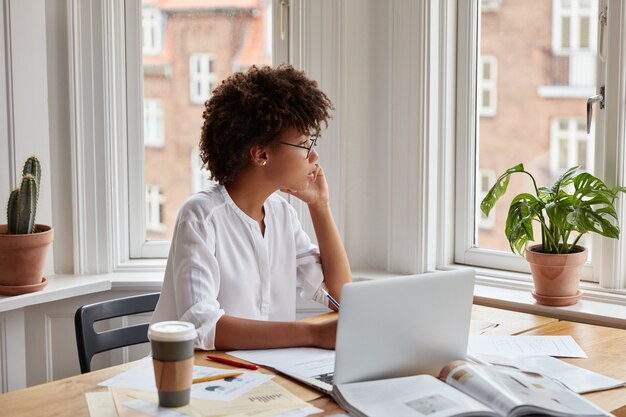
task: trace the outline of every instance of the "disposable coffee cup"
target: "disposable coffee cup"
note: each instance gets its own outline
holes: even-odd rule
[[[179,407],[189,404],[194,358],[194,343],[197,333],[193,324],[180,321],[165,321],[151,324],[148,331],[148,337],[151,343],[154,373],[159,399],[159,405],[165,407]]]

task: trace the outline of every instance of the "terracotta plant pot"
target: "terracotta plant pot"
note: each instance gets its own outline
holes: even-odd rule
[[[584,247],[576,246],[577,251],[569,254],[548,254],[541,252],[543,245],[534,245],[526,249],[526,258],[530,265],[535,288],[532,295],[539,304],[554,306],[564,306],[576,304],[580,300],[582,293],[578,288],[583,266],[587,258],[588,251]]]
[[[39,231],[31,234],[7,234],[8,225],[0,225],[0,295],[15,295],[42,290],[48,280],[43,277],[48,249],[53,240],[54,232],[50,226],[37,224],[35,229]]]

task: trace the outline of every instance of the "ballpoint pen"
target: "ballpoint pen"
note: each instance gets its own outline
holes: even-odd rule
[[[223,379],[238,376],[244,373],[242,372],[231,372],[231,373],[212,375],[207,376],[194,379],[191,381],[195,384],[196,383],[205,382]]]
[[[328,299],[337,309],[338,311],[340,308],[340,306],[338,302],[323,288],[321,288],[321,291],[325,294]]]
[[[217,356],[209,355],[207,355],[207,359],[217,362],[233,366],[238,367],[254,370],[259,369],[256,365],[248,363],[244,363],[229,359]]]

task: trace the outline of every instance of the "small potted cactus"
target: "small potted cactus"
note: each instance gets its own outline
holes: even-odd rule
[[[37,210],[41,176],[41,168],[39,160],[32,155],[24,164],[20,187],[11,192],[7,209],[7,224],[0,226],[0,295],[15,295],[38,291],[44,288],[48,280],[43,276],[48,248],[53,239],[53,231],[52,227],[35,223]]]

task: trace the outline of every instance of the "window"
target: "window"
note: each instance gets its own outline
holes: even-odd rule
[[[148,185],[146,188],[145,200],[146,206],[146,227],[148,232],[161,233],[164,231],[163,210],[165,198],[159,186],[153,185]]]
[[[586,123],[584,119],[580,118],[554,118],[551,124],[551,149],[550,153],[551,169],[553,175],[557,175],[570,167],[577,165],[589,172],[593,172],[593,144],[591,138],[593,138],[593,132],[590,136],[586,131]]]
[[[274,34],[279,32],[280,18],[272,19],[272,13],[280,13],[281,2],[277,0],[262,0],[251,5],[235,2],[224,2],[218,7],[209,8],[197,2],[178,4],[148,0],[131,0],[125,3],[125,14],[128,19],[125,38],[128,117],[127,155],[119,153],[129,161],[119,162],[128,166],[127,180],[127,198],[129,219],[143,219],[139,221],[128,221],[128,232],[129,259],[167,257],[177,211],[188,197],[210,184],[207,171],[201,169],[197,154],[198,141],[202,124],[203,105],[217,85],[236,70],[245,69],[253,65],[268,65],[287,62],[288,36],[278,39]],[[156,192],[146,185],[160,186],[160,200],[159,218],[155,217]],[[146,38],[161,40],[160,49],[152,48]],[[149,205],[142,200],[146,191],[154,203]],[[136,45],[139,33],[143,33],[143,45]],[[135,120],[143,120],[143,128],[135,125]],[[139,138],[143,130],[143,147]],[[287,36],[288,28],[281,28]],[[126,185],[120,185],[119,189],[123,191]]]
[[[501,6],[502,0],[481,0],[481,7],[483,12],[494,12],[498,10],[499,10],[500,6]]]
[[[459,3],[458,59],[457,68],[475,69],[459,73],[460,79],[456,115],[460,129],[456,137],[456,149],[467,149],[462,155],[474,155],[467,169],[475,175],[456,174],[457,194],[464,197],[457,200],[456,212],[462,226],[455,228],[454,258],[457,263],[510,271],[530,272],[524,258],[510,253],[504,234],[504,223],[511,197],[519,193],[532,190],[532,185],[525,176],[512,177],[507,194],[496,205],[494,223],[492,229],[482,228],[477,204],[484,189],[484,171],[491,170],[498,176],[508,168],[520,162],[534,175],[539,186],[551,184],[566,166],[580,165],[597,175],[611,186],[626,184],[626,175],[623,164],[626,135],[623,97],[618,87],[626,78],[626,70],[621,53],[606,53],[606,60],[597,58],[596,30],[606,33],[608,44],[621,36],[621,30],[625,25],[622,3],[611,3],[607,23],[598,29],[598,10],[605,10],[607,2],[603,0],[539,2],[540,7],[530,8],[521,0],[502,2],[498,13],[481,13],[479,0]],[[586,235],[593,250],[583,273],[583,280],[595,281],[607,288],[625,288],[626,267],[621,261],[621,254],[625,252],[624,236],[619,240],[606,239],[595,235]],[[496,118],[482,118],[480,114],[477,86],[482,79],[479,54],[496,56],[498,64],[498,109]],[[549,94],[542,94],[542,86],[574,85],[584,79],[594,95],[601,84],[606,86],[606,107],[601,111],[595,108],[591,134],[586,133],[586,96],[569,92],[564,89],[553,89]],[[574,77],[567,72],[558,80],[554,66],[559,54],[571,55],[577,52],[592,52],[591,66],[578,65],[582,72]],[[618,219],[623,230],[626,219],[626,206],[620,194]],[[465,227],[463,222],[474,223],[474,227]],[[463,194],[466,188],[474,191]],[[462,39],[476,39],[466,43]],[[465,114],[474,115],[463,120]]]
[[[199,153],[199,149],[193,149],[191,156],[191,163],[192,193],[196,193],[206,189],[214,182],[208,178],[210,178],[210,172],[202,167],[202,162]]]
[[[497,98],[497,58],[494,56],[481,56],[479,67],[479,72],[478,79],[479,83],[478,92],[478,103],[479,113],[481,117],[488,117],[495,116],[496,112]]]
[[[597,23],[596,25],[597,8],[598,0],[554,0],[553,5],[552,34],[553,38],[553,43],[552,47],[554,52],[564,54],[574,51],[595,51]]]
[[[478,184],[479,190],[477,194],[477,206],[478,206],[496,180],[496,174],[493,170],[485,169],[479,172]],[[493,229],[495,221],[495,211],[492,211],[489,216],[485,216],[480,210],[477,210],[477,217],[478,227],[482,229]]]
[[[159,148],[164,146],[164,133],[163,104],[161,100],[155,99],[144,99],[144,104],[143,108],[144,112],[144,146],[149,147],[155,147]]]
[[[144,7],[142,14],[142,26],[143,54],[148,55],[155,55],[161,53],[163,42],[163,16],[159,9],[152,7]]]
[[[566,85],[579,87],[592,86],[596,84],[595,63],[597,20],[598,0],[554,0],[553,5],[552,34],[552,42],[553,60],[552,65],[555,76],[555,85]]]
[[[214,59],[212,54],[204,53],[195,53],[190,56],[189,64],[190,92],[190,99],[193,104],[202,104],[209,99],[212,92],[216,85],[216,76],[214,68]]]

